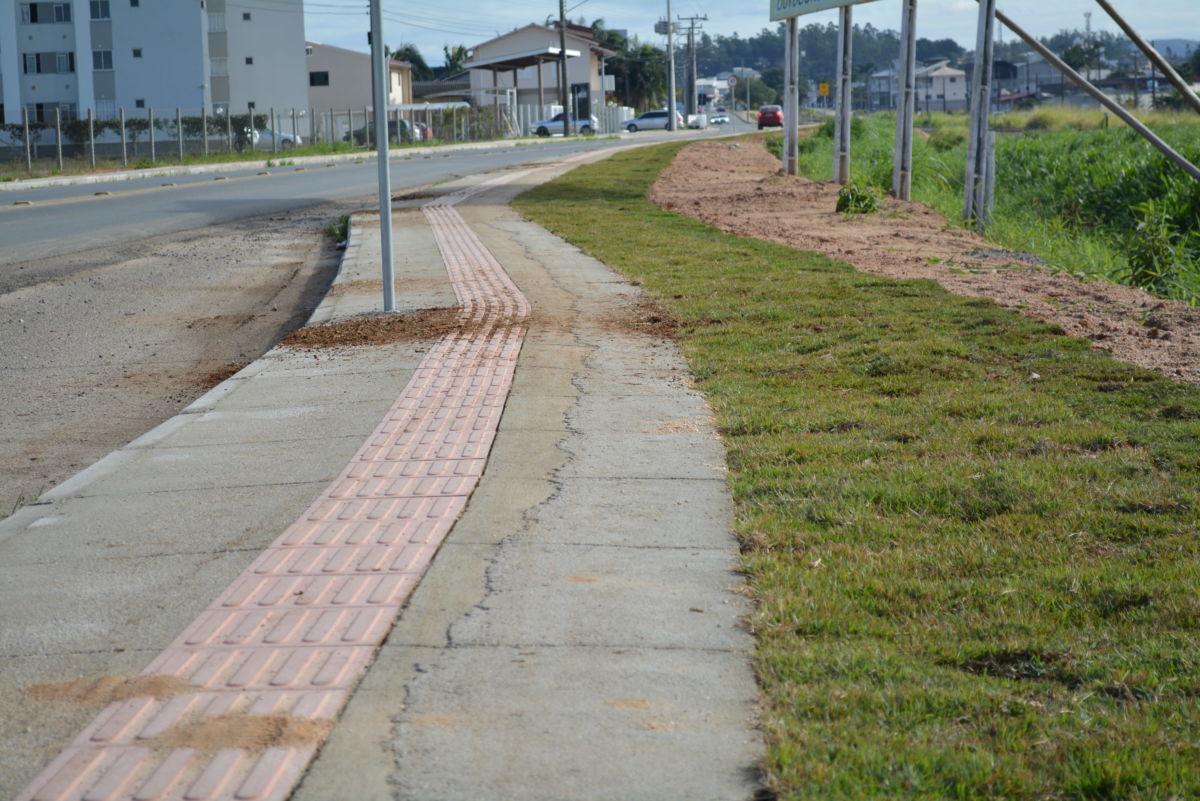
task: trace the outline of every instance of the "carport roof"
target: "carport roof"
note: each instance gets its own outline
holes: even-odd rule
[[[560,58],[561,49],[556,46],[547,46],[542,48],[516,53],[510,53],[486,59],[469,61],[463,64],[463,69],[515,70],[533,66],[549,60],[556,60]],[[582,52],[568,48],[566,52],[567,57],[579,57]]]

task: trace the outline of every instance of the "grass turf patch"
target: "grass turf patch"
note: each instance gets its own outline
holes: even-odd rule
[[[678,340],[723,432],[746,573],[755,599],[756,666],[763,696],[767,783],[782,797],[801,799],[954,798],[1168,799],[1200,796],[1200,609],[1197,554],[1200,392],[1092,351],[1087,343],[980,299],[951,296],[933,282],[893,280],[861,273],[821,255],[728,235],[651,205],[645,192],[679,144],[622,153],[529,191],[515,203],[522,212],[639,283],[679,320]]]

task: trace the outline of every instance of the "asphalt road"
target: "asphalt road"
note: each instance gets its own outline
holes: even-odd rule
[[[373,160],[361,163],[343,162],[330,166],[285,166],[184,176],[160,177],[2,192],[0,201],[0,294],[41,281],[37,271],[3,269],[8,266],[146,238],[305,207],[360,198],[370,204],[376,189],[377,169]],[[461,150],[392,159],[391,176],[393,192],[522,164],[615,145],[613,138],[537,141],[525,146],[506,146],[480,150]],[[665,139],[666,132],[641,132],[627,138],[635,143]]]

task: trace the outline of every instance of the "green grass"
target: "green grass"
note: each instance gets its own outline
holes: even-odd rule
[[[934,283],[870,276],[819,255],[728,235],[650,205],[644,193],[679,145],[628,152],[576,170],[517,199],[522,212],[640,283],[680,320],[679,344],[716,413],[725,444],[745,569],[755,603],[753,618],[769,786],[788,799],[1163,799],[1200,797],[1200,547],[1200,390],[1116,361],[1057,330],[981,300],[950,296]]]
[[[1080,275],[1102,277],[1194,303],[1200,296],[1200,186],[1127,128],[1086,127],[1084,123],[1101,119],[1099,112],[1072,112],[1050,109],[1027,115],[1004,115],[1012,126],[1019,117],[1031,133],[998,137],[996,201],[988,238],[1007,247],[1037,254],[1052,267]],[[953,115],[929,115],[933,129],[929,139],[914,139],[913,199],[938,208],[950,221],[960,220],[965,159],[965,137],[960,118]],[[856,182],[890,190],[895,122],[891,114],[855,118],[851,174]],[[815,135],[801,140],[797,169],[809,178],[828,180],[832,158],[832,122],[828,122]],[[1146,118],[1171,145],[1195,162],[1200,161],[1200,124],[1184,124],[1180,115],[1155,114]],[[781,153],[781,135],[773,134],[766,140],[774,152]]]

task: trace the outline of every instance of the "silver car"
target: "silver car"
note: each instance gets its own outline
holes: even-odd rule
[[[272,148],[275,140],[278,140],[278,147],[285,150],[302,145],[302,140],[300,136],[294,134],[283,132],[278,132],[268,129],[255,130],[253,140],[256,147],[263,148]]]
[[[564,128],[563,121],[563,114],[560,112],[550,119],[536,122],[531,125],[530,129],[538,136],[548,136],[562,133]],[[574,133],[586,135],[594,134],[599,128],[598,120],[594,115],[584,119],[573,116],[571,120],[571,127]]]
[[[625,124],[626,130],[632,133],[639,130],[656,129],[667,129],[669,121],[668,110],[656,110],[645,112]],[[683,116],[676,112],[676,129],[682,129],[684,125]]]

